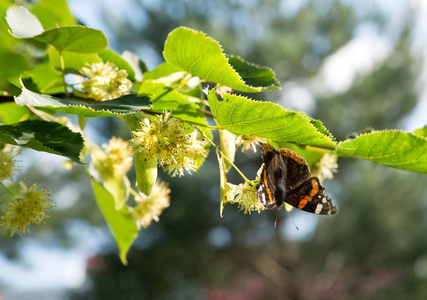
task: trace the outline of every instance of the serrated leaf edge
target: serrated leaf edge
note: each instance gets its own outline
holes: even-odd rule
[[[230,57],[237,58],[242,60],[247,64],[259,70],[263,70],[267,69],[274,73],[275,73],[273,69],[269,67],[265,66],[263,66],[247,61],[243,58],[241,56],[237,55],[225,54],[224,52],[224,54],[227,59]],[[270,86],[262,87],[261,90],[263,89],[267,90],[271,88],[278,87],[276,88],[280,89],[280,82],[275,77],[275,83],[271,84]],[[242,79],[243,82],[247,85],[254,88],[259,88],[257,87],[246,84],[244,80]],[[233,69],[239,76],[241,78],[240,74],[229,64]]]
[[[326,128],[321,120],[313,118],[307,115],[306,115],[309,119],[315,121],[319,121],[322,125],[324,128],[324,130],[328,132],[329,136],[326,137],[330,138],[335,144],[337,144],[336,141],[337,141],[335,136]],[[326,135],[321,132],[312,124],[313,128],[314,126],[316,130],[326,136]],[[311,122],[310,123],[311,125]]]
[[[56,150],[48,146],[41,141],[35,138],[28,139],[25,144],[21,143],[21,144],[17,142],[15,138],[11,137],[15,142],[17,146],[35,150],[36,151],[40,151],[45,152],[51,154],[57,155],[62,157],[71,158],[68,156],[63,154],[63,153]],[[30,143],[28,142],[36,143],[42,146],[43,148],[48,149],[52,152],[48,152],[43,150],[37,150],[27,146]],[[71,131],[72,132],[73,132],[71,129],[66,126],[63,126],[67,128]],[[80,150],[79,155],[80,156],[83,150]],[[0,130],[3,134],[6,134],[1,129]]]

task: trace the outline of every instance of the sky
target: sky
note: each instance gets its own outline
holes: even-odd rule
[[[10,292],[6,291],[2,300],[12,299],[12,292],[70,288],[78,288],[84,283],[86,259],[96,253],[109,238],[109,233],[83,224],[73,224],[74,232],[81,242],[74,248],[70,250],[52,247],[45,247],[29,237],[22,239],[20,248],[24,264],[17,264],[0,255],[0,281],[10,286]],[[389,37],[380,35],[373,29],[367,26],[360,29],[354,39],[325,60],[323,67],[318,77],[312,83],[317,88],[322,87],[322,93],[329,94],[345,92],[351,85],[356,76],[368,72],[383,61],[392,48]],[[427,32],[427,1],[419,0],[377,0],[373,2],[390,15],[390,32],[403,21],[407,2],[410,7],[415,7],[418,15],[415,22],[416,32],[413,42],[413,53],[422,53],[427,59],[427,45],[425,41],[425,32]],[[86,25],[103,30],[108,37],[109,33],[97,11],[99,5],[108,5],[109,1],[101,1],[69,0],[71,12]],[[417,83],[421,92],[421,99],[414,113],[402,122],[402,128],[411,131],[426,125],[427,105],[427,69],[425,65]],[[284,84],[282,99],[290,99],[294,109],[301,110],[311,113],[314,106],[315,99],[310,91],[296,82],[291,81]],[[283,222],[278,229],[290,240],[298,240],[308,238],[312,235],[317,225],[317,217],[300,214],[295,214],[294,219],[301,231],[297,231],[291,222]],[[216,228],[208,237],[209,242],[220,247],[230,238],[225,228]],[[150,53],[151,49],[143,49],[144,57],[142,57],[152,69],[159,63],[157,54]],[[124,0],[120,10],[116,11],[117,16],[125,16],[142,21],[144,17],[136,18],[132,17],[134,13]],[[288,11],[297,10],[305,0],[288,1]],[[373,3],[366,0],[353,2],[362,10]],[[39,153],[37,159],[42,162],[52,160],[52,156],[47,154]],[[349,0],[342,0],[347,3],[354,3]],[[80,236],[83,231],[85,237]]]

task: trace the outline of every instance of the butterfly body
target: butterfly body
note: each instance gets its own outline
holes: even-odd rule
[[[338,211],[332,200],[329,196],[324,195],[324,188],[317,177],[310,177],[311,173],[307,163],[303,157],[298,156],[295,152],[288,149],[276,149],[268,144],[263,144],[262,151],[263,165],[260,176],[260,182],[256,187],[256,196],[258,200],[265,205],[275,204],[279,209],[285,202],[301,210],[317,214],[330,215],[336,214]]]

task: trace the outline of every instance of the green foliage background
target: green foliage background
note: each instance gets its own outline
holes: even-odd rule
[[[286,227],[291,224],[284,212],[268,211],[261,214],[241,215],[234,206],[226,206],[222,220],[218,214],[219,180],[216,158],[212,154],[197,176],[173,179],[171,183],[172,203],[157,222],[140,234],[128,257],[129,267],[122,266],[113,241],[101,252],[88,260],[89,288],[70,292],[73,299],[83,299],[199,298],[226,299],[241,297],[248,299],[378,299],[423,298],[427,296],[426,181],[425,176],[349,158],[339,158],[339,171],[335,179],[326,183],[326,191],[339,206],[340,213],[332,218],[313,218],[295,210],[291,213],[297,223],[318,222],[314,233],[297,232],[299,239],[293,242]],[[369,22],[381,33],[387,34],[387,19],[377,11],[360,15],[340,1],[307,1],[298,12],[285,17],[279,13],[280,1],[272,0],[266,5],[245,6],[233,1],[224,0],[212,2],[159,1],[154,8],[143,2],[131,1],[135,10],[143,11],[148,18],[147,26],[136,26],[130,19],[113,17],[109,9],[103,9],[104,21],[109,27],[111,47],[118,52],[127,49],[137,52],[139,48],[150,47],[160,55],[167,35],[174,28],[183,25],[200,30],[219,41],[227,53],[235,54],[257,64],[271,67],[276,73],[280,82],[294,81],[303,86],[310,87],[325,58],[350,41],[359,25]],[[415,86],[421,61],[410,53],[411,11],[406,22],[394,36],[394,47],[386,60],[369,73],[356,79],[347,92],[325,96],[312,89],[316,103],[311,117],[321,120],[339,141],[344,140],[349,132],[359,132],[369,127],[377,129],[400,128],[401,122],[414,108],[419,97]],[[59,190],[72,181],[78,188],[78,200],[72,207],[58,211],[45,227],[48,234],[38,233],[35,237],[49,243],[58,243],[65,247],[72,247],[74,241],[66,226],[80,219],[91,226],[106,226],[88,190],[90,186],[77,177],[78,172],[50,176]],[[101,128],[104,140],[113,134],[127,137],[126,129],[111,118],[89,123],[96,128]],[[258,155],[237,156],[237,163],[248,174],[255,174],[261,161]],[[1,239],[1,250],[12,258],[18,254],[20,240]],[[275,102],[282,95],[277,90],[249,96]],[[32,177],[43,183],[43,173],[34,169]],[[328,47],[320,47],[315,41],[323,41]],[[278,217],[278,229],[272,226]],[[17,64],[26,65],[15,56]],[[231,174],[229,180],[240,180]],[[242,16],[251,21],[242,23]],[[157,87],[152,87],[154,93],[158,93]]]

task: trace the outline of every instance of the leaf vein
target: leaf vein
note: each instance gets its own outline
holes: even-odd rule
[[[217,64],[210,69],[206,75],[206,80],[210,81],[209,80],[209,77],[211,73],[215,68],[221,64],[221,62],[218,62]]]
[[[275,117],[263,118],[258,118],[253,120],[249,120],[241,122],[234,123],[230,123],[230,125],[236,126],[244,124],[252,123],[262,121],[262,122],[266,122],[277,119],[282,119],[287,116],[273,116]],[[283,128],[294,125],[302,123],[303,122],[298,122],[300,123],[291,124],[283,127]]]
[[[395,156],[400,155],[413,149],[414,148],[416,147],[414,146],[413,146],[409,148],[401,151],[402,152],[396,152],[392,154],[379,156],[369,156],[371,157],[367,156],[367,157],[375,159],[379,159],[392,157]]]
[[[182,46],[183,41],[181,41],[181,55],[182,61],[184,64],[187,70],[188,70],[189,66],[189,65],[186,60],[185,57],[185,49],[186,51],[185,47]],[[180,66],[182,67],[181,63]]]
[[[235,103],[234,102],[232,103],[233,107],[229,115],[229,123],[232,124],[233,124],[232,120],[231,119],[234,111],[236,107]]]
[[[385,152],[392,142],[394,142],[394,141],[397,137],[397,135],[394,135],[394,136],[389,142],[387,145],[387,146],[384,147],[383,151],[384,152],[380,155],[383,156]]]
[[[247,110],[243,115],[242,118],[242,122],[243,122],[247,114],[252,108],[252,104],[251,102]]]
[[[228,73],[228,70],[224,70],[221,74],[221,76],[219,78],[218,82],[221,83],[222,81],[223,76],[227,73]]]

